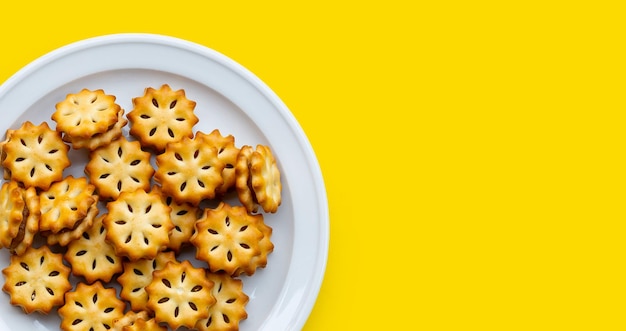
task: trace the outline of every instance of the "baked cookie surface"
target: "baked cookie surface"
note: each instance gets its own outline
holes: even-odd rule
[[[109,130],[116,123],[121,107],[115,103],[116,97],[111,95],[107,95],[102,89],[92,91],[88,89],[82,89],[79,93],[68,94],[64,100],[56,104],[56,110],[50,118],[57,123],[56,130],[68,136],[70,141],[73,138],[90,138],[97,134],[101,134]]]
[[[116,291],[114,288],[105,288],[100,281],[97,281],[90,285],[83,283],[79,283],[74,290],[66,293],[65,300],[65,304],[57,310],[61,318],[61,330],[66,331],[109,331],[115,320],[120,318],[124,315],[125,303],[117,298]]]

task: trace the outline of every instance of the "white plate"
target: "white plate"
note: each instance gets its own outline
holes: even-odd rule
[[[233,134],[237,146],[263,144],[269,145],[277,159],[283,185],[283,202],[276,214],[265,214],[265,222],[274,229],[272,239],[276,249],[269,255],[267,268],[258,270],[252,277],[242,277],[245,292],[250,298],[247,308],[249,318],[241,323],[241,330],[298,330],[302,328],[316,300],[325,270],[328,249],[329,229],[328,209],[325,189],[318,163],[308,140],[292,114],[277,96],[253,74],[230,59],[208,48],[175,38],[142,34],[120,34],[88,39],[59,49],[44,56],[25,67],[0,86],[0,134],[3,140],[6,129],[19,127],[26,119],[36,124],[46,121],[53,128],[55,124],[50,118],[56,103],[64,99],[68,93],[75,93],[84,88],[95,89],[102,88],[108,94],[115,95],[119,104],[128,112],[132,109],[132,98],[143,95],[145,87],[159,87],[167,82],[173,89],[184,89],[188,98],[197,102],[196,113],[201,120],[193,129],[207,133],[217,128],[225,135]],[[10,305],[8,295],[3,292],[0,296],[0,331],[59,330],[60,320],[55,310],[48,315],[22,313],[21,309]],[[71,151],[72,166],[65,171],[65,175],[82,176],[86,158],[85,151]],[[10,261],[7,249],[0,251],[0,268],[6,267]],[[193,260],[193,254],[188,251],[186,256]],[[197,261],[192,261],[196,266],[203,266]]]

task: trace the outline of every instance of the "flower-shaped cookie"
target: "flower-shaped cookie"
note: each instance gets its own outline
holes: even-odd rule
[[[193,139],[185,137],[180,142],[170,143],[164,152],[156,157],[157,169],[155,175],[155,179],[161,186],[164,193],[172,197],[179,203],[187,202],[197,206],[203,199],[213,199],[216,194],[216,189],[223,183],[222,172],[225,165],[218,157],[218,150],[204,143],[204,141],[197,136]]]
[[[126,256],[132,261],[143,258],[152,259],[169,244],[169,232],[174,226],[170,218],[171,208],[163,203],[159,194],[154,192],[148,193],[142,190],[137,190],[133,192],[122,192],[117,199],[107,204],[108,212],[103,221],[106,228],[106,238],[115,248],[117,255]]]
[[[27,120],[18,130],[7,130],[7,139],[0,144],[2,165],[5,171],[5,179],[12,179],[21,183],[26,187],[34,187],[46,190],[54,182],[63,179],[63,169],[69,167],[71,163],[67,155],[69,148],[63,141],[60,133],[50,129],[46,122],[36,126]]]
[[[90,208],[98,201],[98,197],[93,195],[95,186],[88,183],[87,179],[84,177],[75,178],[70,175],[64,179],[51,185],[49,189],[40,194],[40,206],[41,210],[40,231],[49,231],[52,233],[57,233],[64,229],[73,229],[77,223],[86,217]]]
[[[179,141],[184,137],[191,138],[193,135],[192,128],[198,122],[198,118],[194,113],[196,102],[187,99],[184,90],[173,91],[166,83],[160,89],[148,88],[145,91],[144,96],[133,99],[134,109],[128,113],[127,117],[131,123],[130,134],[134,136],[141,142],[142,146],[150,147],[159,152],[163,151],[168,143]]]
[[[75,149],[85,148],[91,151],[103,146],[107,145],[122,136],[122,128],[129,122],[124,116],[124,111],[122,108],[118,113],[118,119],[116,123],[107,131],[103,133],[98,133],[88,138],[76,137],[71,137],[67,135],[63,135],[63,140],[68,143],[71,143],[72,147]]]
[[[85,168],[85,173],[89,176],[90,180],[96,187],[100,196],[104,199],[115,199],[119,196],[121,192],[131,192],[138,189],[150,190],[150,181],[154,172],[150,162],[150,153],[142,151],[139,142],[135,141],[129,141],[123,137],[107,145],[90,152],[90,159]]]
[[[175,330],[182,326],[193,328],[197,321],[208,317],[208,309],[215,303],[215,299],[211,293],[214,284],[206,278],[204,269],[194,267],[186,260],[180,263],[169,262],[164,268],[153,273],[153,281],[145,288],[149,298],[148,307],[154,312],[156,321],[166,323]]]
[[[89,285],[82,283],[78,284],[75,290],[67,293],[65,299],[65,304],[57,311],[62,319],[60,327],[64,331],[107,331],[111,329],[114,321],[120,318],[124,315],[125,303],[117,298],[115,288],[105,288],[99,280],[93,284]]]
[[[178,204],[174,199],[163,194],[160,187],[155,185],[152,189],[152,192],[155,192],[161,195],[162,201],[171,208],[170,217],[174,225],[174,227],[168,236],[171,238],[167,247],[176,252],[180,252],[181,247],[189,243],[189,241],[195,230],[195,224],[198,218],[199,208],[187,203]]]
[[[123,271],[122,259],[116,255],[113,247],[106,240],[106,230],[102,222],[105,215],[100,215],[93,223],[91,227],[84,232],[81,237],[69,243],[67,250],[64,255],[65,259],[69,262],[72,267],[72,274],[84,277],[88,283],[92,283],[97,280],[108,282],[112,279],[113,275]]]
[[[206,209],[204,215],[196,224],[196,232],[189,241],[196,247],[196,258],[208,263],[209,269],[213,272],[224,271],[231,275],[241,268],[247,268],[251,262],[253,257],[261,254],[259,243],[264,234],[259,230],[257,223],[262,222],[262,215],[254,215],[248,214],[245,208],[241,206],[232,207],[225,202],[221,202],[216,209]]]
[[[245,307],[250,298],[243,292],[243,283],[240,279],[236,279],[224,273],[213,273],[207,272],[207,278],[214,283],[212,293],[216,300],[215,304],[209,308],[209,317],[203,320],[197,321],[196,328],[201,331],[235,331],[239,330],[239,322],[247,318],[247,314]]]
[[[234,145],[235,140],[232,135],[222,136],[219,130],[215,129],[208,135],[201,132],[196,133],[200,140],[201,139],[208,145],[214,147],[218,150],[218,157],[225,165],[225,166],[222,172],[224,183],[217,188],[217,193],[222,195],[227,193],[229,189],[233,188],[235,185],[236,177],[235,166],[240,149]]]
[[[114,126],[118,118],[118,114],[121,110],[120,106],[115,103],[116,97],[114,96],[105,94],[102,88],[94,91],[86,89],[82,89],[79,93],[73,94],[68,94],[64,100],[56,104],[56,109],[51,118],[57,123],[56,130],[64,133],[71,139],[75,137],[80,138],[89,138],[96,134],[104,133]]]
[[[273,155],[269,147],[258,144],[254,152],[251,147],[246,145],[242,147],[238,157],[236,167],[236,186],[239,199],[249,212],[257,212],[257,204],[261,206],[265,212],[274,213],[276,212],[281,203],[282,186],[280,178],[280,173]]]
[[[11,300],[11,304],[19,306],[27,313],[31,313],[34,311],[39,311],[46,314],[50,312],[53,307],[62,305],[64,302],[64,294],[72,288],[68,279],[70,271],[63,263],[61,254],[52,253],[46,245],[40,248],[28,247],[22,256],[12,255],[10,265],[2,271],[6,281],[2,290],[10,294]]]

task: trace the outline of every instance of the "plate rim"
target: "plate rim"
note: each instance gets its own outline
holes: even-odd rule
[[[212,48],[187,40],[176,37],[161,34],[143,33],[119,33],[98,36],[84,39],[62,46],[47,53],[28,63],[4,81],[0,86],[0,101],[18,83],[33,73],[59,58],[90,48],[114,44],[131,43],[144,43],[155,44],[177,48],[194,53],[216,62],[232,71],[254,86],[279,112],[280,116],[286,121],[297,139],[298,144],[302,149],[311,172],[313,185],[316,189],[315,195],[318,201],[317,211],[320,215],[318,245],[315,274],[311,275],[307,292],[303,294],[294,313],[286,324],[291,329],[301,329],[306,322],[317,300],[326,272],[330,239],[330,219],[326,189],[320,166],[314,151],[304,131],[293,114],[275,92],[256,75],[239,63]],[[287,279],[292,270],[287,269]],[[267,320],[261,325],[261,329],[267,324]]]

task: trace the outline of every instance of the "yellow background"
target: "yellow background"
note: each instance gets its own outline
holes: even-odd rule
[[[57,2],[4,1],[0,6],[0,83],[36,58],[60,46],[89,37],[120,32],[147,32],[171,35],[211,47],[247,67],[271,87],[294,113],[314,147],[326,182],[331,218],[331,241],[326,275],[316,304],[304,330],[619,330],[626,328],[625,225],[625,94],[624,9],[615,2],[441,1],[318,1],[312,2],[272,1],[244,2],[220,1],[114,1],[94,2],[73,1]]]

